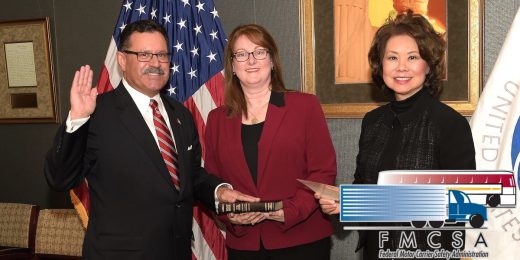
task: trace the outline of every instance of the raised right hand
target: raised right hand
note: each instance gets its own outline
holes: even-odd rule
[[[89,65],[85,65],[80,68],[80,70],[75,72],[75,75],[72,83],[70,95],[71,108],[70,115],[72,120],[76,119],[85,118],[91,115],[94,111],[96,106],[97,88],[92,88],[93,71],[91,70]]]

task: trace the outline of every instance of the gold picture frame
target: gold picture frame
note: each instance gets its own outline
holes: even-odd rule
[[[48,17],[39,19],[16,21],[0,22],[0,123],[51,123],[58,122],[58,116],[56,92],[54,81],[51,43],[50,38],[49,21]]]
[[[376,108],[387,101],[382,92],[369,83],[359,84],[335,84],[334,79],[334,29],[333,0],[300,0],[301,69],[302,91],[317,95],[327,118],[361,118],[369,111]],[[482,87],[482,61],[483,0],[462,0],[460,1],[446,1],[446,10],[449,21],[447,28],[448,45],[447,66],[447,79],[443,81],[443,90],[439,99],[465,116],[470,116],[475,110]]]

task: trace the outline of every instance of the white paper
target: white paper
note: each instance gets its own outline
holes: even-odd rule
[[[8,79],[9,87],[26,87],[37,86],[35,64],[33,46],[33,42],[23,42],[19,43],[7,43],[4,45],[5,49],[7,68]]]

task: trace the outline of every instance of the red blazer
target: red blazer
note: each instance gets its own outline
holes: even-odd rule
[[[226,223],[227,229],[226,243],[229,247],[239,250],[259,250],[261,238],[265,249],[284,248],[308,243],[319,240],[331,235],[333,230],[327,216],[322,213],[312,191],[306,188],[295,179],[305,179],[328,184],[334,184],[337,170],[335,152],[321,106],[314,95],[292,92],[278,93],[272,92],[266,118],[258,146],[258,168],[256,186],[252,178],[245,159],[241,138],[241,116],[227,117],[225,107],[219,107],[209,113],[206,130],[206,153],[205,168],[211,173],[216,175],[224,181],[229,183],[238,191],[258,197],[264,201],[283,200],[285,223],[267,220],[252,226],[231,225],[225,216],[221,218]]]

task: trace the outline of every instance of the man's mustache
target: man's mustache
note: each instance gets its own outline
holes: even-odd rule
[[[165,73],[163,69],[159,67],[150,67],[146,68],[143,72],[145,74],[150,74],[154,73],[152,74],[164,75]]]

